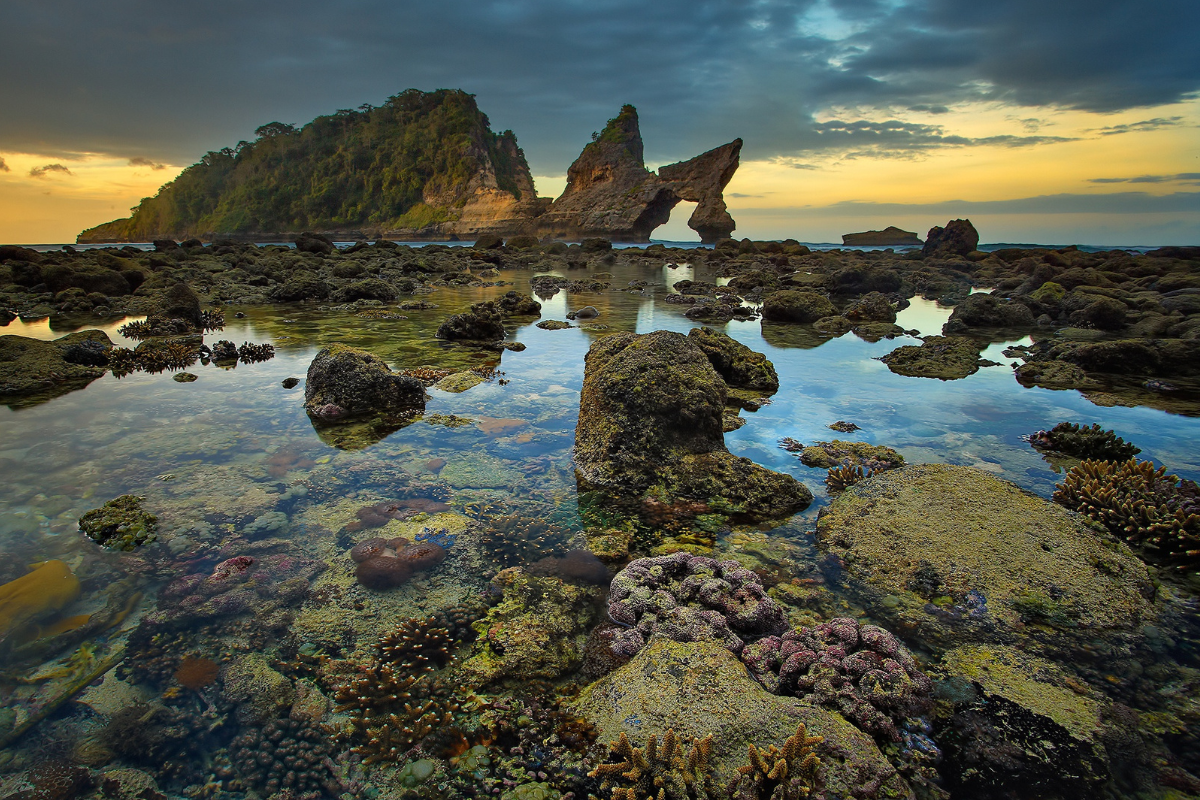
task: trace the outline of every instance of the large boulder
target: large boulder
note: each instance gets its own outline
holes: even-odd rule
[[[1070,652],[1074,645],[1097,648],[1101,639],[1133,635],[1154,613],[1151,601],[1155,590],[1145,565],[1120,541],[1091,527],[1084,518],[980,469],[928,463],[903,467],[875,475],[848,488],[823,511],[817,522],[818,545],[841,559],[850,578],[849,589],[864,600],[872,612],[925,643],[998,642]]]
[[[180,282],[169,287],[159,298],[154,312],[150,316],[152,325],[156,319],[166,320],[177,319],[183,320],[196,331],[202,330],[203,324],[200,300],[198,296],[187,284]]]
[[[505,338],[501,311],[495,300],[473,304],[469,311],[450,316],[440,324],[435,334],[436,338],[449,340],[496,341]]]
[[[773,393],[779,389],[779,380],[773,365],[763,354],[756,352],[725,334],[706,327],[689,330],[688,336],[705,354],[714,368],[730,387],[754,389]]]
[[[764,319],[772,321],[811,323],[823,318],[836,315],[837,311],[828,298],[814,292],[783,290],[768,295],[763,299],[762,315]]]
[[[333,242],[326,236],[320,234],[309,232],[303,232],[295,241],[296,249],[301,252],[305,252],[320,255],[329,255],[333,253],[335,249]]]
[[[949,221],[945,227],[935,226],[928,231],[922,251],[923,258],[951,255],[960,255],[964,256],[978,248],[979,236],[969,219],[957,219]]]
[[[1031,310],[1025,305],[1017,301],[985,293],[976,293],[965,298],[955,306],[948,321],[943,327],[944,333],[960,333],[969,328],[983,328],[1032,327],[1035,323],[1035,318]]]
[[[635,747],[642,748],[652,734],[660,744],[669,729],[684,740],[712,735],[711,767],[718,786],[726,787],[738,777],[737,768],[746,763],[749,746],[779,746],[803,724],[808,735],[824,737],[815,749],[821,763],[816,777],[826,797],[873,797],[912,798],[911,789],[881,753],[872,738],[835,713],[795,698],[772,695],[754,680],[736,656],[715,641],[676,642],[657,635],[626,664],[585,689],[573,708],[599,729],[601,742],[614,742],[624,732]]]
[[[779,516],[809,505],[812,494],[791,476],[775,473],[728,452],[723,441],[723,412],[728,388],[702,349],[687,337],[675,332],[660,331],[643,335],[621,332],[595,342],[587,354],[574,453],[579,486],[638,496],[653,489],[671,496],[720,501],[723,507],[752,516]]]
[[[43,393],[54,396],[81,387],[106,373],[107,351],[113,346],[105,332],[94,330],[76,332],[50,342],[14,335],[0,336],[0,398],[6,402],[32,394]]]
[[[423,409],[425,400],[424,385],[415,378],[394,374],[383,360],[368,352],[339,344],[334,344],[321,350],[309,366],[305,390],[305,409],[312,416],[326,421],[336,420],[353,415],[380,411]]]

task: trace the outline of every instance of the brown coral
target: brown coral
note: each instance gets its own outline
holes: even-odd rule
[[[598,765],[587,776],[602,779],[602,789],[612,789],[611,800],[640,800],[645,797],[660,800],[696,800],[718,796],[710,774],[709,760],[712,752],[712,736],[690,741],[691,746],[685,754],[685,743],[678,738],[673,729],[668,729],[659,748],[656,735],[651,734],[644,749],[634,748],[623,731],[618,741],[611,743],[612,757],[622,760]]]
[[[174,673],[175,680],[180,684],[189,689],[198,690],[212,684],[216,680],[219,670],[219,665],[211,659],[205,657],[189,656],[183,659]]]
[[[736,800],[756,800],[763,797],[772,800],[796,800],[809,796],[818,783],[817,772],[821,763],[813,748],[825,740],[820,736],[808,736],[806,726],[801,722],[795,734],[786,740],[782,749],[772,745],[760,751],[752,742],[749,746],[749,764],[738,768],[739,777],[729,786],[729,795]]]

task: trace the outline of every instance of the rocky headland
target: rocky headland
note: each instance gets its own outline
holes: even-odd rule
[[[924,245],[915,232],[905,231],[894,226],[890,226],[881,231],[874,230],[863,232],[843,234],[842,238],[844,246],[851,247],[876,246],[920,246]]]

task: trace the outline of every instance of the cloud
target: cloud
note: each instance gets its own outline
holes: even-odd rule
[[[71,176],[75,175],[65,166],[58,163],[54,163],[39,167],[35,167],[31,169],[29,173],[30,177],[39,178],[43,178],[52,173],[60,173]]]
[[[141,156],[128,159],[128,165],[136,167],[141,166],[150,168],[154,170],[161,170],[165,169],[165,164],[155,162],[150,159]]]
[[[1003,200],[979,201],[951,200],[928,203],[895,203],[844,201],[820,207],[805,209],[805,213],[818,213],[857,216],[924,214],[951,217],[973,214],[1127,214],[1200,213],[1200,192],[1177,192],[1165,195],[1153,195],[1143,192],[1118,192],[1106,194],[1079,194],[1067,193]]]
[[[1104,136],[1118,135],[1133,132],[1143,132],[1181,125],[1183,118],[1178,116],[1166,118],[1155,118],[1141,121],[1134,123],[1122,124],[1093,129],[1090,130]]]
[[[0,156],[0,172],[10,172],[11,170],[6,163],[4,159]]]
[[[1179,173],[1172,175],[1145,175],[1128,178],[1100,178],[1088,179],[1092,183],[1102,184],[1125,183],[1166,183],[1170,182],[1193,183],[1200,183],[1200,173]]]
[[[812,125],[813,137],[806,142],[807,149],[844,152],[846,158],[880,157],[910,158],[918,154],[938,149],[989,146],[1015,148],[1074,141],[1066,137],[1001,135],[985,137],[968,137],[946,133],[944,127],[903,121],[894,119],[880,122],[863,120],[847,121],[837,119]]]
[[[970,101],[1106,112],[1161,105],[1195,97],[1200,88],[1194,33],[1200,26],[1200,2],[1181,0],[1136,4],[1123,0],[991,0],[984,4],[949,0],[689,0],[566,2],[559,0],[445,0],[435,3],[358,0],[354,14],[332,15],[326,1],[214,0],[200,19],[189,4],[75,0],[0,4],[0,74],[23,76],[0,84],[0,149],[42,153],[99,152],[162,163],[193,163],[206,151],[232,145],[271,119],[305,120],[364,102],[378,103],[405,88],[462,88],[475,94],[496,129],[513,128],[538,174],[559,174],[622,103],[634,103],[641,113],[649,162],[678,162],[741,135],[746,159],[800,154],[815,136],[812,126],[833,108],[864,108],[863,117],[884,118],[906,109],[933,115]]]

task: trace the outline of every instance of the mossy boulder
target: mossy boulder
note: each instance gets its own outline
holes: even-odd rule
[[[891,469],[904,464],[904,457],[895,450],[883,445],[874,445],[863,442],[854,442],[835,439],[830,442],[819,441],[803,448],[800,454],[800,461],[808,467],[828,469],[840,466],[858,466],[866,470]]]
[[[337,420],[347,416],[380,411],[423,409],[425,400],[424,385],[415,378],[394,374],[383,360],[368,352],[336,343],[321,350],[309,366],[305,388],[305,409],[311,416],[324,420]]]
[[[837,311],[828,298],[814,292],[787,290],[783,290],[764,296],[762,314],[764,319],[772,321],[807,323],[812,323],[822,318],[836,315]]]
[[[110,349],[113,343],[103,331],[90,330],[73,333],[50,342],[14,335],[0,336],[0,398],[7,400],[40,393],[59,394],[84,386],[105,373],[105,367],[97,364],[75,363],[69,359],[78,350]]]
[[[961,332],[971,328],[1025,328],[1034,326],[1035,318],[1029,307],[1015,300],[984,293],[976,293],[965,298],[955,306],[948,321],[943,327],[943,333]]]
[[[509,316],[539,316],[542,307],[540,303],[528,295],[511,290],[497,300],[496,303],[502,315]]]
[[[775,516],[809,505],[812,494],[794,478],[771,471],[728,452],[723,441],[723,412],[727,394],[726,385],[703,351],[690,338],[674,332],[660,331],[643,335],[619,333],[594,342],[587,355],[574,454],[579,486],[637,497],[651,490],[672,497],[689,497],[725,504],[731,512],[757,516]]]
[[[872,797],[912,798],[911,790],[881,753],[872,738],[835,713],[806,703],[803,699],[771,695],[749,673],[737,657],[716,642],[674,642],[659,634],[621,667],[585,689],[573,709],[599,728],[601,742],[613,742],[624,732],[635,747],[643,747],[651,734],[661,743],[668,729],[685,738],[713,737],[712,768],[718,786],[728,786],[737,776],[737,768],[746,763],[749,744],[761,748],[781,745],[803,723],[809,735],[825,737],[815,750],[822,762],[817,775],[828,797]]]
[[[982,470],[969,467],[930,464],[907,466],[875,475],[848,488],[821,513],[817,525],[818,545],[844,562],[850,590],[896,627],[929,644],[972,642],[1038,643],[1049,651],[1134,634],[1142,623],[1154,617],[1154,586],[1144,564],[1123,543],[1089,525],[1084,518]]]
[[[331,300],[340,303],[346,303],[361,300],[376,300],[387,302],[395,300],[398,296],[397,290],[389,283],[377,278],[369,278],[349,284],[333,293]]]
[[[778,376],[773,365],[764,355],[753,350],[725,334],[706,327],[689,330],[688,338],[702,350],[712,365],[728,386],[760,390],[773,393],[779,389]]]
[[[956,706],[940,739],[950,768],[944,770],[957,792],[968,796],[996,796],[1010,793],[1067,796],[1088,796],[1109,778],[1108,756],[1102,744],[1105,703],[1077,690],[1083,686],[1057,665],[1012,647],[969,645],[952,650],[943,657],[942,672],[952,680],[969,681],[974,690]]]
[[[143,510],[141,504],[144,498],[131,495],[122,495],[96,509],[86,512],[79,520],[79,528],[92,540],[105,547],[117,550],[130,551],[157,538],[157,517]]]
[[[177,283],[167,288],[158,299],[155,310],[151,317],[153,323],[153,318],[172,319],[180,319],[185,321],[196,331],[202,330],[203,325],[200,298],[187,284]]]
[[[286,282],[272,290],[269,298],[274,302],[295,302],[307,300],[323,300],[328,298],[330,293],[329,284],[318,276],[312,273],[301,273],[293,276]]]
[[[953,336],[927,336],[919,346],[911,345],[901,346],[880,358],[893,373],[911,377],[922,377],[952,380],[964,378],[979,370],[981,347],[976,341],[967,337]]]
[[[870,292],[852,303],[843,313],[844,317],[855,322],[877,322],[894,323],[896,319],[896,312],[887,297],[878,292]]]
[[[503,314],[495,300],[473,304],[469,311],[450,316],[440,324],[435,334],[436,338],[449,340],[494,341],[504,339]]]

